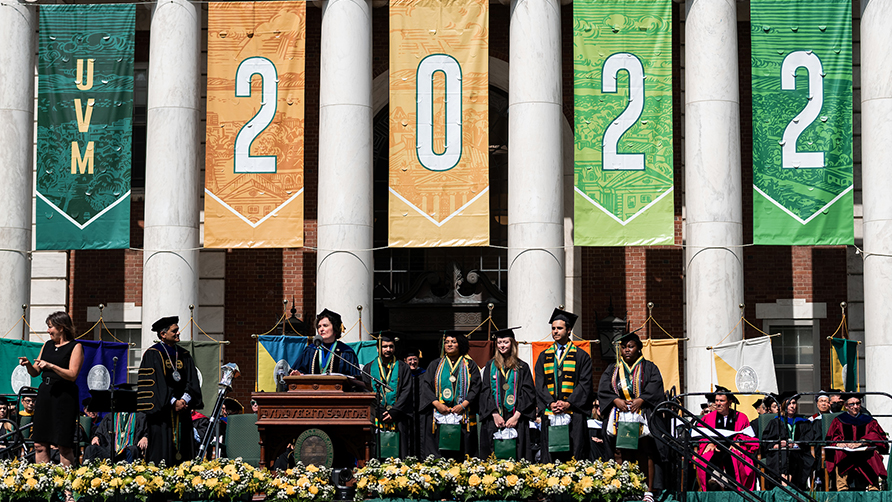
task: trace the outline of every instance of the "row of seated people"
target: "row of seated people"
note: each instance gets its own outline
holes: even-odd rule
[[[832,399],[830,394],[819,393],[815,398],[818,412],[809,417],[799,414],[798,400],[793,394],[759,401],[753,405],[763,413],[751,423],[743,413],[732,408],[739,400],[726,389],[719,388],[714,395],[714,410],[703,416],[703,421],[721,432],[728,431],[720,441],[740,455],[762,458],[771,473],[784,482],[804,490],[819,489],[845,491],[851,489],[878,490],[887,473],[881,457],[889,451],[886,434],[878,422],[862,410],[863,394],[837,394],[838,399]],[[722,451],[710,442],[702,441],[697,450],[705,459],[725,472],[724,476],[733,478],[747,489],[755,489],[760,474],[745,463]],[[704,469],[698,468],[697,475],[701,489],[722,489],[722,479],[711,477]],[[831,407],[832,400],[839,402],[844,411],[834,413]],[[760,486],[765,490],[771,486]],[[821,459],[825,462],[822,470]]]

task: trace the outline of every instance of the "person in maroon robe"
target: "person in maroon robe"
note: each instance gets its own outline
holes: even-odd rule
[[[849,483],[853,482],[857,485],[866,481],[866,489],[870,491],[879,490],[879,478],[888,476],[880,454],[886,454],[889,450],[885,432],[876,420],[868,415],[861,413],[862,403],[862,395],[850,394],[845,397],[845,412],[833,419],[826,438],[836,447],[853,449],[867,447],[865,451],[852,451],[840,450],[828,451],[827,470],[835,473],[837,491],[849,491]]]
[[[745,414],[730,407],[732,403],[739,404],[738,399],[725,388],[717,386],[714,396],[716,409],[703,417],[703,421],[715,429],[720,431],[738,431],[740,434],[727,434],[727,445],[736,453],[741,456],[751,456],[758,448],[758,441],[753,435],[749,420]],[[746,489],[751,491],[755,489],[756,474],[754,470],[736,458],[720,450],[711,442],[703,440],[698,447],[698,451],[708,462],[720,466],[729,476],[733,474],[734,478]],[[709,489],[720,489],[721,483],[714,480],[707,480],[707,474],[697,461],[697,477],[702,491]]]

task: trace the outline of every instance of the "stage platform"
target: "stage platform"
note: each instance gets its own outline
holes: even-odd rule
[[[810,495],[819,502],[892,502],[892,492],[869,491],[871,492],[850,491],[846,492],[816,492]],[[739,493],[727,491],[728,492],[688,492],[686,502],[738,502],[743,500]],[[791,496],[780,490],[750,492],[765,502],[795,502]],[[679,502],[680,498],[672,494],[667,494],[655,500],[661,502]]]

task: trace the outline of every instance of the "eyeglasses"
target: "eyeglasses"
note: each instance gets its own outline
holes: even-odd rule
[[[257,404],[257,402],[253,400],[250,403],[251,406],[256,406]]]
[[[862,403],[859,400],[858,402],[846,403],[846,406],[861,406]]]

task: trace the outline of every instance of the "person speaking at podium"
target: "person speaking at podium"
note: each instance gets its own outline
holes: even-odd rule
[[[309,374],[324,374],[337,373],[353,377],[359,377],[360,373],[356,353],[346,344],[339,341],[343,328],[341,317],[338,313],[325,309],[316,317],[316,326],[317,336],[307,341],[312,343],[301,353],[290,374],[294,375]]]

